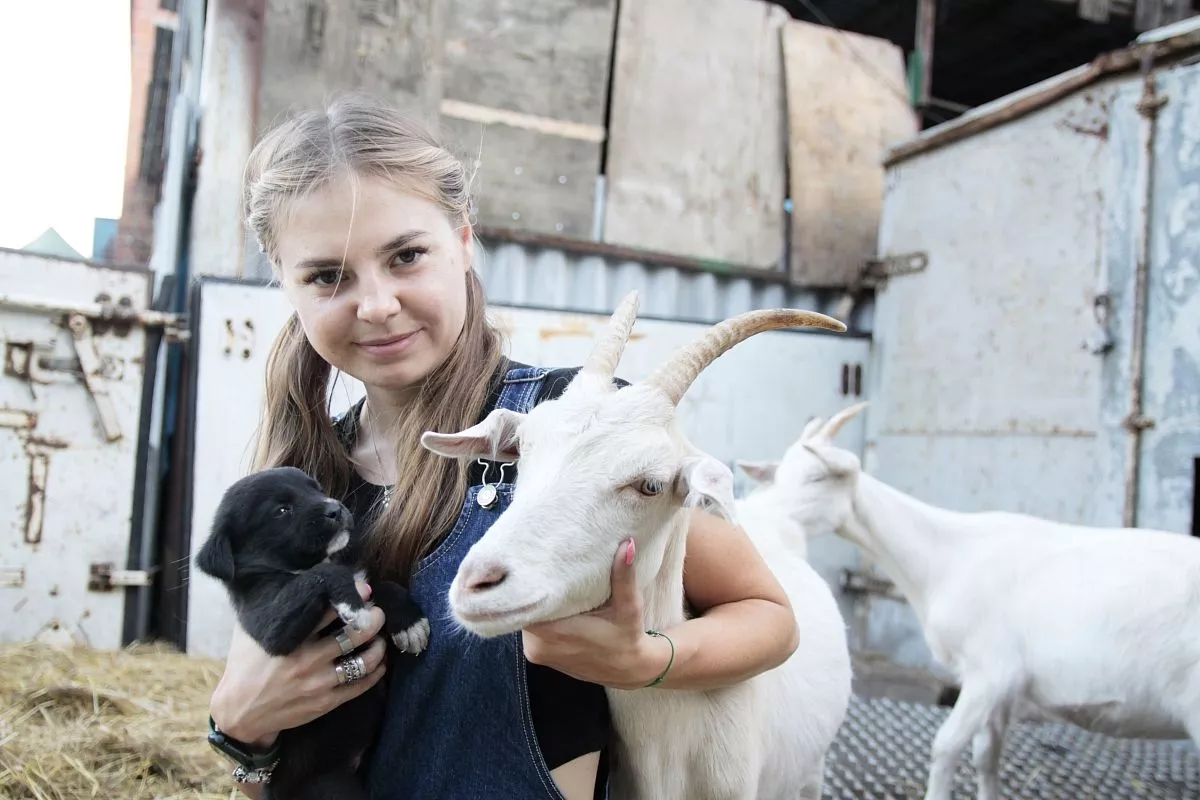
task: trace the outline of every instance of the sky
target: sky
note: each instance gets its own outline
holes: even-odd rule
[[[0,247],[21,248],[52,225],[83,256],[91,257],[93,221],[96,217],[118,218],[121,212],[130,94],[130,0],[0,0],[0,135]]]

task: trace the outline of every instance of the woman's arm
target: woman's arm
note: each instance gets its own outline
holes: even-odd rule
[[[694,511],[690,522],[684,572],[684,592],[699,615],[665,631],[675,646],[674,660],[660,688],[702,690],[734,684],[783,663],[800,643],[796,619],[786,594],[743,529],[705,512]],[[656,679],[671,659],[671,644],[644,632],[643,604],[624,545],[614,561],[612,599],[603,609],[563,620],[530,626],[524,630],[525,654],[530,661],[550,666],[577,678],[616,688],[637,689]]]

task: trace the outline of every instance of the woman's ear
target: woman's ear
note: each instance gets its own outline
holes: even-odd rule
[[[473,227],[467,218],[464,215],[459,231],[463,248],[463,255],[464,273],[470,272],[473,268],[474,256],[474,242]]]

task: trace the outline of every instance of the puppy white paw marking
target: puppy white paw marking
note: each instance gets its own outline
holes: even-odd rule
[[[336,603],[334,607],[339,617],[350,627],[358,633],[368,628],[371,622],[370,614],[368,608],[353,609],[349,604],[343,603]]]
[[[349,544],[350,536],[349,531],[340,531],[330,542],[327,547],[327,555],[332,555],[344,549]]]
[[[422,618],[418,622],[406,629],[392,636],[393,643],[402,652],[414,655],[420,654],[428,645],[430,634],[430,626],[427,618]]]

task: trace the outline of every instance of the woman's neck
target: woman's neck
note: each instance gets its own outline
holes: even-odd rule
[[[414,393],[410,391],[397,392],[367,387],[366,396],[358,418],[353,457],[357,468],[363,478],[373,483],[390,487],[395,481],[397,443],[395,437],[395,422],[412,404]]]

